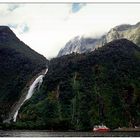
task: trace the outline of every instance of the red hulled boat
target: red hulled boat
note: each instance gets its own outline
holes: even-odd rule
[[[104,125],[96,125],[95,127],[94,125],[93,131],[96,132],[106,132],[110,131],[110,129]]]

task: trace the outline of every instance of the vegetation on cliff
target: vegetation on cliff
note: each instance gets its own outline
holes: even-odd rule
[[[13,104],[17,101],[18,101],[21,95],[22,91],[25,86],[30,80],[34,76],[38,73],[43,69],[45,69],[47,61],[46,58],[34,51],[16,37],[16,35],[11,31],[9,27],[5,26],[0,26],[0,86],[0,122],[2,122],[7,116]]]
[[[140,57],[140,48],[131,42],[125,39],[121,39],[109,43],[101,48],[90,53],[86,54],[72,54],[58,58],[51,59],[49,66],[49,70],[46,76],[39,92],[36,92],[30,100],[26,102],[21,109],[18,118],[16,125],[19,128],[64,130],[91,130],[93,127],[93,125],[103,123],[111,128],[116,128],[125,126],[128,127],[132,127],[140,125]]]

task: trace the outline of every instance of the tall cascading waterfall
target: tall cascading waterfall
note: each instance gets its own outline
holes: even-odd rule
[[[44,77],[48,70],[47,68],[45,72],[45,73],[38,76],[34,81],[30,87],[27,94],[25,98],[18,107],[13,117],[13,120],[15,123],[18,115],[18,113],[21,107],[24,103],[25,101],[31,98],[34,93],[35,90],[38,85],[38,89],[39,89],[43,81],[43,77]]]

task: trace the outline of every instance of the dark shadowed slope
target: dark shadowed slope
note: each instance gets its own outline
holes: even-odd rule
[[[47,61],[46,58],[36,52],[30,48],[16,37],[16,36],[9,27],[5,26],[0,26],[0,119],[4,119],[14,103],[18,100],[21,95],[22,90],[30,79],[42,70],[46,68]]]

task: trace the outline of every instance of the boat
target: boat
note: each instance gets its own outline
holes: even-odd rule
[[[110,131],[110,129],[104,125],[103,124],[101,125],[95,125],[93,129],[93,132],[106,132]]]

